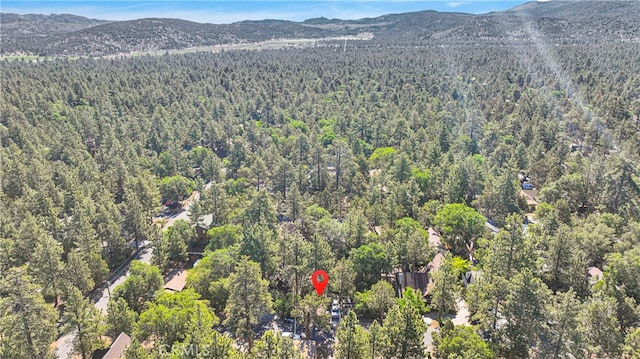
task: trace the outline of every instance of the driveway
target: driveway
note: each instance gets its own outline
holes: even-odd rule
[[[424,343],[430,353],[434,351],[432,333],[436,332],[440,329],[437,323],[438,314],[437,311],[432,311],[423,316],[423,320],[428,326],[427,332],[425,334],[424,339]],[[465,325],[470,326],[469,317],[470,314],[464,299],[460,298],[456,302],[457,311],[455,316],[448,314],[443,315],[443,319],[449,318],[454,325]]]

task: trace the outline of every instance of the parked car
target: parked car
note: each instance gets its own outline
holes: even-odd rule
[[[341,316],[340,308],[335,306],[333,306],[331,312],[331,320],[332,322],[336,322],[340,320]]]
[[[523,188],[521,189],[529,190],[533,190],[534,188],[533,184],[532,184],[528,182],[523,182],[525,183],[522,183],[521,187]]]

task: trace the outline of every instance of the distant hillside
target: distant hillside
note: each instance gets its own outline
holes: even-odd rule
[[[108,23],[65,34],[53,34],[49,36],[2,36],[2,54],[21,53],[49,56],[54,55],[86,55],[95,56],[156,50],[180,49],[201,46],[262,41],[274,38],[316,38],[330,36],[333,32],[319,28],[304,26],[298,23],[285,21],[276,21],[244,22],[226,25],[203,24],[177,19],[163,19],[150,18],[144,19]]]
[[[193,47],[256,42],[277,38],[324,38],[368,32],[374,34],[374,43],[411,44],[442,44],[494,42],[505,43],[528,43],[532,42],[577,43],[626,42],[640,43],[640,1],[551,1],[529,3],[504,11],[480,15],[446,12],[425,11],[381,16],[357,20],[346,20],[319,18],[298,22],[279,20],[244,21],[226,25],[204,24],[175,19],[145,19],[107,23],[69,15],[25,15],[3,14],[0,18],[2,29],[0,54],[22,53],[40,55],[85,55],[94,56],[145,51],[180,49]],[[55,31],[46,32],[47,24],[68,24]]]
[[[104,20],[89,19],[85,17],[68,14],[56,14],[46,15],[30,14],[22,15],[10,13],[0,13],[0,25],[2,36],[48,36],[54,34],[68,33],[78,31],[109,22]]]

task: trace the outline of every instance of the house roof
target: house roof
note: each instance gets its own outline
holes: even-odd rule
[[[186,280],[187,274],[186,270],[180,270],[172,276],[170,280],[164,285],[164,289],[169,290],[176,292],[179,292],[183,290],[186,284]]]
[[[432,226],[428,228],[428,233],[429,237],[428,239],[429,243],[432,247],[437,248],[441,246],[442,245],[442,241],[440,236],[435,230]]]
[[[396,282],[399,286],[400,291],[404,291],[408,286],[419,291],[424,295],[426,289],[428,284],[428,274],[424,272],[396,272]]]
[[[433,260],[426,266],[429,268],[429,271],[436,271],[439,269],[443,262],[445,257],[444,256],[442,253],[437,253]]]
[[[595,267],[589,267],[588,269],[588,273],[589,277],[594,278],[603,278],[603,273],[599,268]]]
[[[209,229],[210,227],[213,222],[213,214],[207,214],[209,215],[205,215],[199,218],[197,222],[197,226],[202,228],[205,229]]]
[[[439,252],[430,263],[426,264],[429,272],[427,286],[425,294],[431,294],[432,291],[434,287],[433,275],[432,272],[434,272],[438,270],[442,264],[445,258],[443,254]]]
[[[382,233],[382,227],[380,226],[374,226],[373,228],[374,232],[378,235],[381,235]]]
[[[533,189],[529,190],[521,189],[521,195],[525,197],[526,200],[528,205],[537,205],[538,201],[538,190]]]
[[[121,332],[118,336],[112,343],[109,349],[106,354],[101,359],[116,359],[123,358],[126,348],[130,345],[131,339],[125,332]]]

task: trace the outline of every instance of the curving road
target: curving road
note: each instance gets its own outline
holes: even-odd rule
[[[120,284],[124,282],[129,274],[128,266],[118,274],[112,275],[109,287],[103,289],[96,303],[96,307],[101,310],[103,314],[107,314],[107,305],[112,291]],[[73,342],[75,338],[75,333],[73,331],[62,336],[55,342],[57,359],[69,359],[73,353]],[[176,220],[184,220],[189,221],[189,208],[195,201],[199,199],[200,194],[195,190],[183,204],[182,211],[174,215],[164,219],[166,221],[163,227],[163,231],[172,226]],[[152,249],[148,242],[143,242],[141,245],[142,249],[139,252],[133,259],[146,263],[150,263],[152,256]],[[209,183],[204,187],[207,189],[212,185]]]

